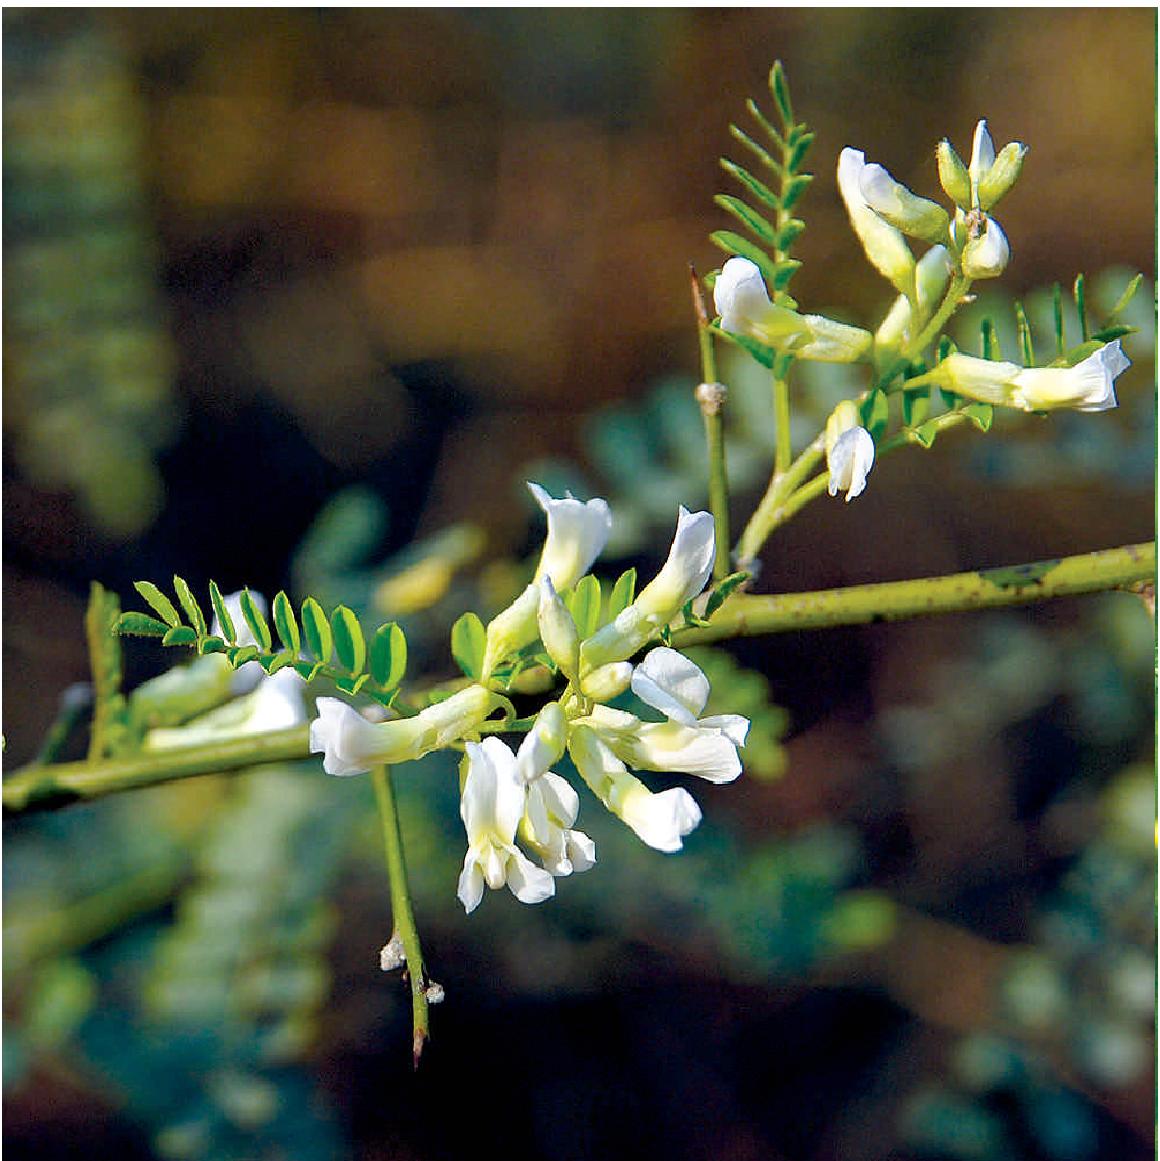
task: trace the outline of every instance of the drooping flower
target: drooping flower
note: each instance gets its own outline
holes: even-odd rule
[[[840,153],[837,177],[839,189],[852,225],[871,264],[904,295],[913,296],[915,259],[901,232],[875,211],[867,201],[862,188],[862,180],[866,164],[864,153],[847,147]]]
[[[689,513],[683,506],[679,508],[677,528],[667,560],[658,574],[617,617],[581,645],[580,654],[582,676],[608,664],[625,660],[643,646],[661,628],[669,623],[687,602],[702,591],[712,571],[715,549],[714,520],[710,512]]]
[[[526,843],[536,854],[545,869],[553,876],[560,877],[589,870],[596,863],[595,844],[587,834],[574,828],[579,808],[579,798],[572,786],[562,777],[549,770],[527,786],[527,801],[520,832]]]
[[[868,475],[873,465],[875,453],[874,440],[868,431],[860,425],[860,417],[857,405],[851,399],[840,402],[827,421],[825,440],[827,461],[829,472],[828,493],[834,497],[840,490],[846,492],[847,502],[860,495],[865,488]]]
[[[655,794],[629,772],[624,764],[594,730],[582,724],[574,724],[569,733],[569,752],[584,781],[609,810],[618,816],[648,845],[663,852],[673,852],[682,848],[683,840],[701,821],[701,812],[694,799],[683,788],[674,788]]]
[[[870,349],[872,337],[867,331],[818,315],[805,315],[771,301],[759,268],[749,259],[734,257],[726,261],[714,284],[714,300],[722,328],[729,332],[748,336],[776,349],[793,352],[803,358],[825,362],[855,362],[863,358]]]
[[[554,894],[555,886],[552,874],[536,865],[515,845],[516,833],[526,807],[526,787],[517,770],[515,755],[500,739],[489,737],[481,743],[467,742],[463,765],[463,787],[459,811],[467,833],[468,846],[456,893],[469,914],[479,905],[485,885],[495,890],[506,885],[521,902],[530,904],[542,902]]]
[[[1070,408],[1082,411],[1101,411],[1117,406],[1114,381],[1131,364],[1123,352],[1118,339],[1099,348],[1073,367],[1025,368],[1013,363],[986,360],[954,352],[923,377],[923,382],[932,382],[956,394],[981,401],[1031,412]]]
[[[339,699],[324,697],[315,700],[319,716],[311,723],[309,739],[311,753],[324,753],[324,770],[331,775],[344,776],[363,773],[380,764],[390,765],[418,759],[473,732],[481,725],[496,706],[495,694],[478,685],[472,685],[408,718],[381,723],[371,723],[347,703]]]

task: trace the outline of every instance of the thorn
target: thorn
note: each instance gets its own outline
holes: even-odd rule
[[[417,1071],[424,1048],[428,1037],[426,1031],[422,1029],[416,1029],[414,1033],[413,1044],[413,1069]]]
[[[693,303],[699,326],[703,328],[708,327],[710,319],[706,307],[700,281],[693,263],[689,262],[688,266],[689,270]]]

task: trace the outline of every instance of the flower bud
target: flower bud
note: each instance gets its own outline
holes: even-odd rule
[[[861,188],[861,179],[866,165],[864,153],[850,148],[844,148],[840,156],[838,170],[838,185],[852,225],[871,264],[903,294],[910,295],[913,291],[915,260],[900,231],[877,214],[867,202]]]
[[[570,680],[576,676],[579,653],[579,635],[574,619],[558,595],[549,576],[545,576],[540,583],[540,593],[538,613],[538,623],[540,635],[549,655],[558,668]]]
[[[963,249],[961,260],[963,274],[970,279],[981,279],[997,277],[1006,269],[1010,256],[1009,244],[1002,230],[992,218],[987,217],[981,232],[970,236]]]
[[[549,702],[541,709],[531,729],[518,749],[516,757],[517,770],[524,781],[530,783],[543,775],[563,754],[566,742],[567,724],[564,714],[558,702]]]
[[[581,679],[580,688],[584,696],[600,703],[606,703],[616,698],[629,687],[633,674],[633,667],[630,662],[624,661],[603,665],[593,670]]]
[[[937,147],[936,154],[940,184],[949,197],[960,209],[967,210],[971,208],[971,182],[968,170],[948,140],[944,139]]]
[[[1020,176],[1028,147],[1019,142],[1009,142],[999,153],[987,173],[980,178],[978,185],[979,208],[988,212],[1012,188]]]
[[[971,159],[967,170],[973,191],[977,189],[979,184],[989,171],[995,162],[995,147],[984,118],[978,122],[974,134]]]
[[[860,191],[870,208],[889,223],[906,234],[935,244],[946,240],[950,218],[946,211],[936,203],[913,194],[906,186],[896,181],[883,166],[870,164],[864,167],[859,182]]]

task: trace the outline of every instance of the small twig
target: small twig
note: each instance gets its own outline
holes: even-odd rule
[[[387,948],[400,948],[409,980],[412,1000],[413,1045],[413,1066],[417,1068],[429,1034],[429,1003],[442,998],[442,989],[428,979],[423,960],[420,940],[414,917],[407,878],[402,836],[390,768],[384,765],[375,767],[371,773],[383,835],[392,911],[393,933]],[[391,966],[384,957],[381,962],[387,969]]]

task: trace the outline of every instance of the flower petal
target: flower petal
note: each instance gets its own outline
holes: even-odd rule
[[[633,672],[631,684],[634,693],[653,708],[665,714],[669,719],[692,726],[707,703],[711,686],[704,673],[690,660],[678,651],[665,647],[659,647],[650,651]]]
[[[544,869],[537,867],[519,850],[513,847],[509,850],[506,871],[507,885],[519,901],[528,904],[537,904],[553,896],[555,892],[555,881],[551,873]]]
[[[546,576],[550,576],[556,589],[562,591],[571,588],[589,569],[606,544],[611,530],[611,514],[607,501],[597,498],[582,502],[568,495],[561,499],[552,498],[539,484],[528,482],[527,486],[548,517],[547,536],[534,579],[537,583]]]
[[[735,743],[729,735],[717,729],[685,726],[674,722],[660,724],[644,724],[635,735],[624,735],[613,746],[614,751],[633,768],[662,772],[691,774],[714,783],[725,783],[735,780],[743,770]]]

